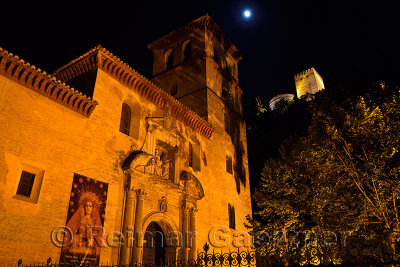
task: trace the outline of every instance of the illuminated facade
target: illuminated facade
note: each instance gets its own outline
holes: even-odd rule
[[[0,193],[0,264],[15,264],[21,258],[24,264],[42,262],[50,257],[55,261],[75,262],[81,260],[120,263],[158,263],[193,259],[206,242],[225,251],[250,244],[244,225],[245,217],[251,213],[251,208],[245,124],[242,115],[241,95],[242,91],[238,85],[238,62],[241,58],[239,52],[210,17],[206,15],[150,44],[149,48],[154,52],[153,78],[148,80],[101,46],[96,47],[50,75],[4,50],[0,49]],[[161,246],[151,246],[153,239]],[[125,236],[123,246],[118,242]]]

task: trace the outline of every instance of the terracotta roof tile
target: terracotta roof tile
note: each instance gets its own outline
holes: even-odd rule
[[[92,113],[97,103],[96,101],[67,85],[62,81],[58,80],[55,76],[47,74],[46,72],[28,63],[4,49],[0,48],[0,74],[22,85],[47,97],[52,100],[69,108],[87,117]]]

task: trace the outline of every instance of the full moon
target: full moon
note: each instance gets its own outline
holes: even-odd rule
[[[251,16],[251,11],[247,9],[245,10],[244,10],[243,14],[245,18],[250,18]]]

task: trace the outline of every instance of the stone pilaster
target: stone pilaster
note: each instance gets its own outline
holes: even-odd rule
[[[133,264],[141,264],[142,260],[143,249],[143,245],[144,233],[142,228],[143,214],[143,205],[144,197],[146,193],[141,189],[137,190],[136,189],[137,198],[136,203],[135,227],[134,225],[135,239],[135,240],[133,248]]]
[[[131,253],[134,241],[133,236],[134,231],[133,227],[135,219],[135,203],[136,195],[134,190],[130,189],[126,193],[125,207],[123,225],[123,231],[124,243],[121,250],[120,265],[126,265],[130,263]]]
[[[188,259],[188,233],[189,215],[189,210],[185,203],[182,206],[182,231],[183,236],[182,253],[182,261],[186,262]]]
[[[197,209],[193,208],[190,208],[189,212],[190,224],[190,228],[189,245],[190,249],[189,260],[197,260],[197,253],[196,238],[197,234],[196,229],[196,215]]]

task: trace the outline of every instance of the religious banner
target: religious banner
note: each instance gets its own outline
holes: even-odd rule
[[[63,244],[61,252],[60,262],[65,263],[99,265],[100,252],[102,241],[108,184],[75,173],[73,180],[66,223]]]

